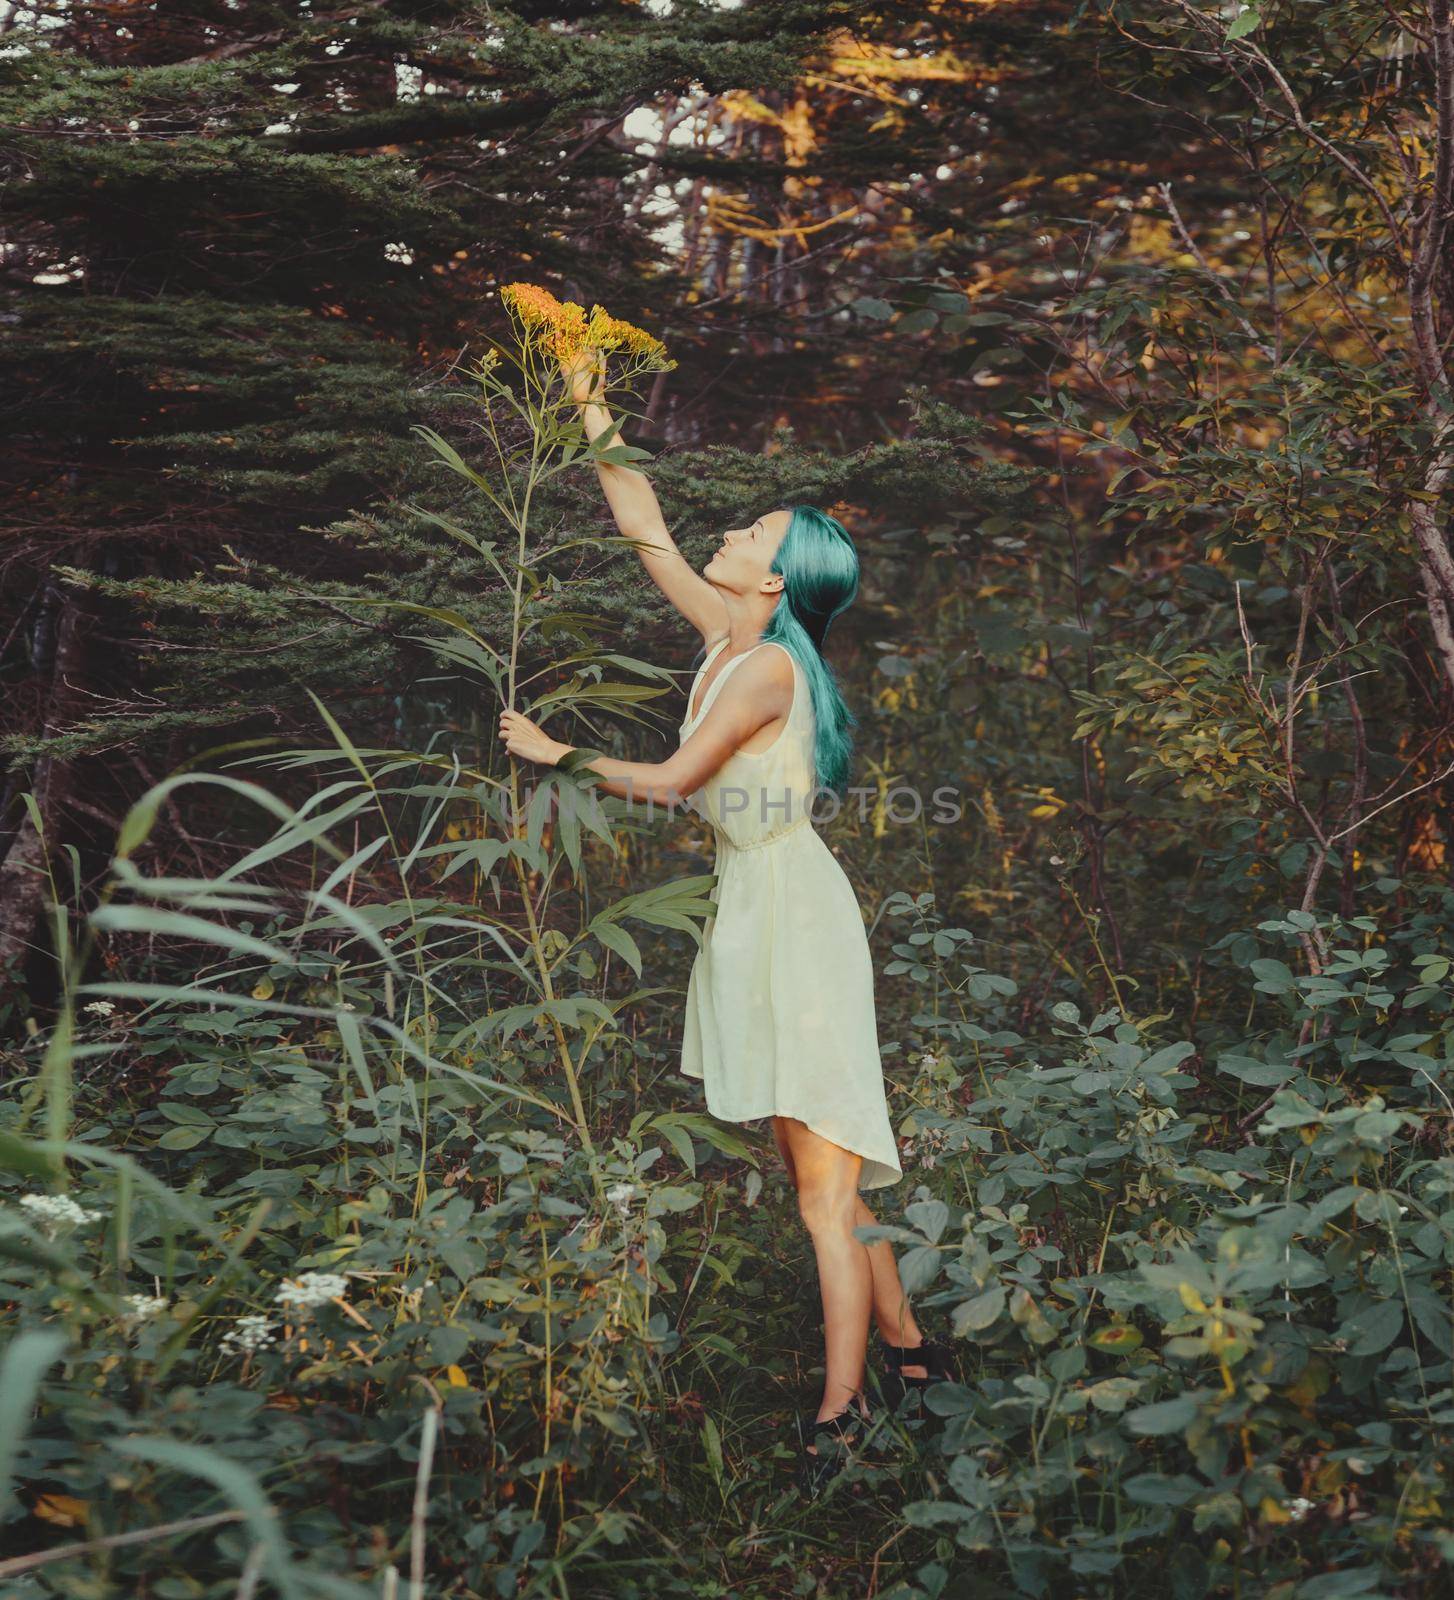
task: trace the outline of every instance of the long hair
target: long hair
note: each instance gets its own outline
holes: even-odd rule
[[[790,523],[769,570],[785,578],[781,598],[762,636],[763,642],[779,642],[799,663],[809,686],[815,722],[814,760],[817,784],[842,795],[847,785],[856,719],[846,705],[833,670],[822,653],[829,626],[854,600],[859,590],[859,561],[853,542],[841,522],[808,504],[777,507],[791,513]]]

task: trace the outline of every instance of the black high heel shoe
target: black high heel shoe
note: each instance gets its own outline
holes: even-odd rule
[[[848,1461],[861,1458],[863,1445],[868,1428],[868,1420],[856,1406],[851,1405],[845,1412],[823,1420],[817,1418],[816,1409],[799,1412],[795,1418],[799,1444],[799,1469],[806,1491],[814,1496],[842,1470]]]
[[[886,1399],[894,1406],[910,1391],[922,1391],[936,1383],[958,1380],[959,1374],[953,1346],[931,1335],[915,1346],[901,1346],[884,1342],[882,1349],[883,1372],[880,1382]],[[907,1375],[902,1370],[905,1366],[925,1368],[927,1376]]]

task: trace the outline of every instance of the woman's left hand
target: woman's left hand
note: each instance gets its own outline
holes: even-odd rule
[[[536,724],[519,712],[506,709],[500,713],[499,735],[509,754],[529,762],[542,765],[555,765],[572,747],[550,738]]]

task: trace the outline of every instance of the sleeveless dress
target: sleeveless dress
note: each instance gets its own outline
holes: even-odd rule
[[[681,1072],[703,1081],[708,1112],[723,1121],[748,1122],[778,1114],[798,1119],[824,1138],[863,1156],[858,1189],[889,1187],[903,1176],[889,1116],[877,1037],[872,960],[857,897],[840,864],[812,826],[810,807],[815,786],[814,721],[810,690],[801,666],[783,646],[769,641],[753,648],[782,648],[794,667],[794,694],[786,725],[766,751],[735,753],[706,784],[684,799],[713,826],[716,845],[716,913],[707,922],[687,988]],[[703,675],[727,639],[709,653],[692,684],[680,733],[683,741],[705,716],[727,676],[752,650],[732,659],[714,680],[695,716],[690,708]]]

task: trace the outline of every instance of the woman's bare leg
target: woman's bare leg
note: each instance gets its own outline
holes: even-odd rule
[[[913,1347],[922,1343],[923,1337],[902,1286],[891,1241],[882,1238],[868,1245],[873,1281],[874,1318],[881,1336],[887,1344]],[[878,1220],[860,1196],[857,1201],[854,1226],[874,1225]],[[914,1364],[899,1369],[904,1377],[928,1377],[927,1368]]]
[[[817,1264],[825,1330],[825,1387],[818,1413],[819,1421],[841,1413],[856,1401],[866,1414],[863,1385],[869,1323],[874,1301],[873,1275],[868,1248],[852,1234],[857,1222],[857,1185],[863,1157],[816,1134],[795,1118],[775,1117],[790,1156],[800,1214],[812,1238]]]
[[[872,1310],[875,1323],[883,1339],[891,1345],[918,1346],[923,1337],[901,1285],[891,1240],[878,1240],[867,1246],[872,1280]],[[785,1124],[793,1119],[774,1117],[772,1123],[774,1137],[790,1181],[796,1190],[799,1186],[792,1145]],[[855,1208],[852,1226],[874,1225],[878,1220],[855,1189]],[[927,1377],[927,1369],[920,1365],[907,1365],[900,1370],[907,1377]]]

